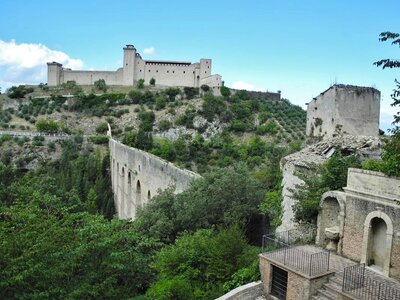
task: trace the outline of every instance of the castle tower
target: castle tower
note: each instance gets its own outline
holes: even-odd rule
[[[205,78],[211,76],[212,59],[200,59],[200,79]]]
[[[62,68],[62,64],[55,62],[48,62],[47,64],[48,68],[48,72],[47,76],[48,80],[47,81],[48,86],[56,86],[60,85],[61,75]]]
[[[124,52],[123,67],[123,85],[132,86],[134,85],[135,63],[136,52],[136,48],[132,45],[125,45],[127,46],[123,48]]]

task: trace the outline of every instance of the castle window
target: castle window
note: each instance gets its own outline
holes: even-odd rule
[[[139,71],[142,72],[142,70]]]
[[[195,71],[193,71],[193,74],[195,74]]]
[[[185,74],[185,71],[182,72]]]
[[[169,73],[169,70],[167,70],[167,73]]]
[[[150,69],[149,72],[151,71]]]
[[[158,70],[156,70],[156,73],[158,73]]]
[[[209,70],[209,65],[208,68]]]
[[[174,73],[174,71],[171,72]]]

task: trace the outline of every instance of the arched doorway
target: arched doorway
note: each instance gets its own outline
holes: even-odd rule
[[[366,264],[388,276],[390,275],[390,267],[393,236],[393,226],[392,221],[388,215],[381,211],[373,211],[367,215],[364,224],[364,229],[363,244],[361,262]]]
[[[375,267],[379,270],[383,271],[385,259],[386,259],[387,239],[387,226],[384,220],[380,218],[376,217],[371,220],[369,239],[368,255],[367,264]]]

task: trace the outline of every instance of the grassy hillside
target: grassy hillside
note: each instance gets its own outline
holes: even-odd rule
[[[266,99],[262,93],[252,94],[245,91],[230,92],[223,97],[216,97],[211,94],[192,88],[172,88],[146,87],[142,89],[134,89],[126,87],[108,87],[107,93],[88,87],[81,87],[71,84],[62,87],[52,88],[32,86],[19,89],[15,92],[29,91],[24,97],[11,99],[5,95],[1,95],[2,109],[0,113],[0,129],[36,130],[36,124],[39,119],[55,120],[59,126],[59,131],[90,135],[105,135],[107,122],[112,125],[113,135],[126,144],[146,150],[194,171],[203,172],[215,165],[224,166],[238,160],[243,160],[253,165],[261,164],[272,149],[289,146],[298,149],[304,138],[306,115],[305,111],[286,100],[274,101]]]

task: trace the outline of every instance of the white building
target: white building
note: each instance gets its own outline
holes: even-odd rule
[[[152,77],[155,79],[157,85],[168,86],[178,86],[199,87],[204,84],[216,90],[222,85],[221,75],[211,75],[212,63],[212,59],[200,59],[199,63],[168,61],[144,61],[133,45],[127,45],[123,48],[124,54],[123,63],[123,67],[115,71],[79,71],[63,68],[61,63],[51,62],[47,63],[48,67],[48,86],[57,86],[70,81],[74,81],[80,85],[92,85],[96,81],[100,79],[104,79],[107,85],[119,85],[132,86],[140,79],[144,79],[147,85]]]

